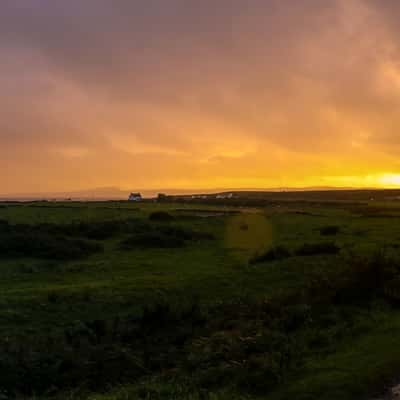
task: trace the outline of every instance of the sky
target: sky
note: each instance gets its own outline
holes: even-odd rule
[[[400,1],[394,0],[98,0],[2,0],[0,4],[0,193],[52,192],[113,186],[125,189],[168,188],[186,189],[299,187],[312,186],[375,187],[400,187]]]

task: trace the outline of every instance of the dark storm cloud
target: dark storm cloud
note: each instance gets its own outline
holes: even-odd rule
[[[205,79],[212,69],[235,69],[246,63],[246,55],[254,59],[254,45],[261,45],[259,59],[279,64],[284,46],[294,47],[292,41],[299,39],[298,35],[315,28],[319,19],[332,7],[322,6],[316,1],[285,2],[275,1],[249,1],[244,8],[243,1],[183,1],[175,0],[129,1],[121,0],[111,3],[103,0],[63,1],[16,0],[3,2],[0,17],[0,36],[4,44],[35,50],[55,68],[69,78],[78,80],[80,84],[105,87],[109,90],[121,91],[133,89],[156,91],[165,86],[174,85],[177,79],[183,80],[187,85],[191,85],[190,79],[196,78]],[[172,82],[168,82],[164,78],[172,78]]]

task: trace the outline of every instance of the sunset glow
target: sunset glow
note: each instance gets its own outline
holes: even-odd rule
[[[393,186],[397,187],[400,186],[400,175],[391,174],[387,174],[382,176],[380,182],[382,186]]]
[[[174,189],[325,187],[400,187],[400,32],[399,28],[400,2],[393,0],[298,0],[251,0],[245,6],[242,0],[201,1],[155,0],[143,2],[121,0],[116,7],[108,1],[7,0],[1,4],[0,23],[0,171],[0,194],[80,190],[112,186],[128,190],[152,188]]]

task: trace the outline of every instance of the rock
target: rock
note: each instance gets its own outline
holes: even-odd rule
[[[391,390],[391,399],[394,400],[400,400],[400,385],[398,385],[394,387]]]

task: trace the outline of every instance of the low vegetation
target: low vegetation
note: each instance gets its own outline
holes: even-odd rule
[[[138,314],[119,318],[76,321],[66,326],[59,335],[47,333],[37,338],[23,337],[0,339],[0,385],[8,395],[48,394],[49,390],[67,390],[79,385],[87,391],[105,389],[110,385],[136,381],[153,375],[161,376],[163,371],[175,371],[183,381],[190,376],[193,386],[212,391],[222,386],[243,394],[265,394],[274,390],[303,368],[307,360],[331,354],[347,336],[356,337],[362,334],[360,328],[367,329],[374,322],[368,315],[377,299],[391,300],[400,294],[400,263],[381,253],[367,259],[342,260],[347,263],[340,273],[316,276],[302,291],[288,292],[286,296],[256,301],[242,299],[203,309],[200,304],[183,299],[174,306],[164,301],[144,306]],[[48,303],[67,300],[48,297]],[[297,299],[296,303],[291,302],[293,297]]]
[[[332,255],[340,253],[340,248],[336,244],[332,242],[320,242],[318,243],[306,243],[301,246],[296,250],[295,254],[298,256],[304,256],[325,255]]]
[[[250,264],[256,264],[266,262],[278,261],[281,260],[296,256],[307,257],[307,256],[324,255],[334,255],[339,253],[340,249],[335,243],[331,242],[321,242],[317,243],[304,243],[294,251],[291,251],[282,245],[270,248],[270,249],[260,254],[257,254],[250,259]]]
[[[291,257],[292,253],[285,247],[281,245],[282,246],[277,246],[270,249],[260,254],[255,255],[255,256],[250,259],[250,264],[255,264],[265,262],[275,261],[280,260]]]
[[[340,231],[340,227],[338,226],[333,225],[330,225],[320,228],[320,234],[323,236],[333,236],[337,235]]]
[[[12,233],[5,235],[0,235],[0,258],[36,258],[62,260],[76,259],[85,257],[103,250],[103,246],[101,244],[86,240],[78,239],[73,239],[62,237],[56,237],[46,234]]]
[[[252,217],[269,218],[271,230],[265,230],[265,251],[255,251],[253,246],[246,247],[247,239],[260,234],[257,224],[241,223],[238,230],[244,243],[226,245],[224,239],[240,209],[230,214],[221,207],[222,212],[206,218],[180,218],[175,206],[163,201],[162,205],[143,204],[140,210],[123,210],[121,203],[89,206],[94,217],[71,222],[64,214],[84,206],[59,207],[10,205],[0,210],[0,301],[3,311],[0,316],[0,398],[105,400],[140,399],[215,400],[244,399],[349,400],[373,396],[397,375],[400,358],[394,349],[400,347],[400,338],[396,333],[400,327],[400,256],[397,249],[400,228],[387,220],[365,220],[332,208],[311,210],[272,208],[265,210],[250,210]],[[348,235],[359,230],[368,231],[368,235]],[[320,236],[335,236],[334,241],[326,241]]]
[[[98,241],[109,239],[115,236],[129,236],[123,239],[120,245],[121,249],[142,248],[177,248],[183,246],[190,241],[214,238],[211,234],[204,232],[196,232],[190,229],[172,225],[157,225],[138,219],[129,219],[118,221],[106,221],[90,223],[56,224],[38,224],[34,225],[20,224],[13,225],[4,220],[0,222],[0,257],[7,258],[25,258],[29,257],[62,260],[81,258],[103,250],[103,246]],[[150,221],[171,221],[169,213],[158,212],[150,214]]]
[[[174,218],[171,214],[165,211],[154,211],[156,212],[152,212],[149,216],[149,220],[152,221],[172,221]]]
[[[146,231],[139,232],[129,236],[121,242],[120,247],[126,250],[138,248],[177,248],[185,246],[188,242],[198,240],[208,240],[213,239],[212,235],[207,233],[197,232],[187,229],[171,226],[163,226],[151,227]]]

